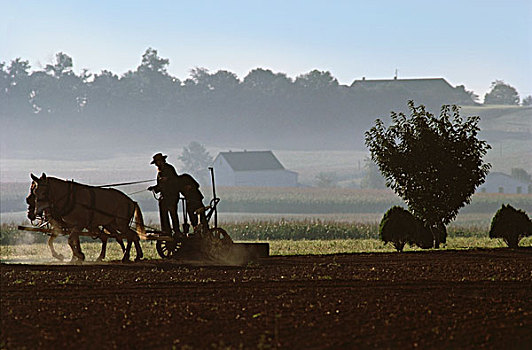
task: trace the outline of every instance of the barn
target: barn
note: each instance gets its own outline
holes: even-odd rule
[[[532,194],[532,184],[518,180],[504,173],[500,172],[490,172],[486,177],[485,182],[477,190],[477,192],[486,193],[497,193],[518,194],[525,193]]]
[[[240,151],[236,152],[230,151],[228,152],[220,152],[216,157],[214,161],[214,167],[216,171],[216,184],[222,186],[242,186],[265,187],[293,187],[298,186],[298,173],[285,169],[284,167],[271,151]]]
[[[352,83],[351,87],[363,88],[367,90],[386,89],[395,89],[395,91],[402,91],[408,94],[412,94],[410,98],[420,97],[429,102],[432,98],[437,97],[439,102],[443,102],[446,104],[475,105],[475,103],[463,86],[454,87],[442,78],[429,78],[407,79],[398,79],[396,76],[394,79],[372,80],[368,79],[356,80]]]

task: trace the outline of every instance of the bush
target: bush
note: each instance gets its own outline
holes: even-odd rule
[[[509,205],[504,205],[497,211],[492,220],[489,233],[489,238],[502,238],[510,248],[517,248],[520,240],[525,237],[532,235],[532,222],[526,213],[522,210],[518,210]]]
[[[386,243],[391,242],[398,251],[402,251],[406,243],[410,245],[416,245],[424,249],[427,249],[433,247],[433,238],[430,230],[425,227],[422,222],[415,218],[410,212],[399,206],[394,206],[385,213],[381,221],[379,228],[380,238]]]

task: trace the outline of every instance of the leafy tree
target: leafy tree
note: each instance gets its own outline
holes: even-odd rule
[[[360,184],[361,188],[366,189],[382,189],[386,187],[385,180],[380,172],[378,166],[369,158],[365,158],[365,174]]]
[[[292,84],[291,79],[287,77],[285,73],[274,73],[270,70],[266,70],[261,68],[258,68],[251,71],[243,80],[242,84],[244,88],[256,91],[266,95],[272,95],[276,93],[285,93],[289,89]]]
[[[193,140],[188,146],[183,148],[183,151],[179,157],[179,160],[183,161],[183,166],[182,170],[189,173],[195,177],[201,183],[207,183],[207,168],[213,164],[213,159],[212,157],[203,145]]]
[[[161,58],[156,49],[148,48],[144,53],[140,64],[135,71],[128,71],[120,80],[122,90],[121,94],[125,97],[127,102],[125,107],[129,109],[129,115],[146,123],[146,120],[142,117],[148,114],[151,116],[150,125],[158,128],[167,127],[168,121],[168,115],[175,113],[175,102],[179,100],[176,96],[176,92],[181,84],[179,80],[170,76],[167,71],[167,67],[169,64],[169,59]]]
[[[239,86],[240,82],[237,77],[235,73],[223,70],[219,70],[214,74],[210,75],[209,80],[209,87],[214,90],[228,91],[229,92],[235,89]]]
[[[322,71],[314,70],[310,72],[299,76],[298,76],[294,82],[296,86],[300,86],[306,88],[318,90],[322,90],[330,88],[335,88],[339,86],[338,80],[332,76],[332,74],[328,71]]]
[[[43,110],[60,116],[59,118],[71,119],[82,110],[86,102],[86,98],[85,83],[88,78],[87,71],[78,76],[72,71],[73,65],[73,59],[62,51],[56,54],[54,63],[46,65],[44,71],[48,74],[35,74],[33,81],[35,85],[33,102],[38,114]]]
[[[490,164],[484,162],[483,157],[491,146],[477,138],[479,117],[469,117],[464,121],[459,114],[459,107],[442,105],[440,117],[436,117],[425,110],[423,105],[415,106],[413,101],[409,101],[410,118],[401,113],[391,112],[391,124],[387,129],[382,120],[377,119],[374,126],[365,133],[365,141],[371,153],[371,158],[379,167],[386,180],[386,184],[404,199],[413,215],[422,221],[431,231],[435,240],[435,247],[438,248],[446,225],[455,218],[460,208],[470,201],[476,187],[482,184],[490,168]]]
[[[12,85],[16,85],[18,80],[29,77],[29,71],[31,67],[29,61],[20,59],[22,58],[18,58],[13,60],[7,68],[7,73],[8,77],[12,80]]]
[[[56,60],[55,64],[49,64],[45,66],[45,71],[55,77],[59,77],[70,74],[72,73],[73,63],[72,58],[63,52],[56,53]]]
[[[458,94],[467,94],[474,102],[478,102],[479,98],[479,96],[472,91],[466,90],[464,85],[458,85],[460,86],[456,86],[455,89],[456,90]]]
[[[31,80],[29,71],[31,67],[28,61],[20,58],[16,58],[7,66],[5,72],[2,68],[2,100],[5,100],[5,104],[3,104],[1,108],[6,110],[6,116],[13,118],[31,114],[32,112],[31,104],[29,100],[31,93]]]
[[[524,97],[522,101],[522,105],[525,106],[531,106],[532,104],[532,95],[527,95],[529,96]]]
[[[486,93],[484,99],[484,104],[491,104],[514,105],[518,105],[520,99],[517,90],[513,87],[501,80],[497,80],[492,83],[490,92]]]
[[[142,56],[142,60],[141,65],[136,69],[140,73],[144,72],[149,73],[158,73],[163,75],[167,75],[167,67],[169,64],[169,59],[164,59],[158,56],[158,51],[149,47]]]

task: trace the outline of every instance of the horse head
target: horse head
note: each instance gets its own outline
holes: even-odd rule
[[[35,175],[31,174],[32,184],[30,188],[30,193],[26,200],[28,207],[28,217],[30,220],[34,220],[36,216],[41,216],[44,210],[50,207],[49,190],[48,178],[44,172],[39,179]],[[30,213],[30,210],[33,205],[33,214]]]
[[[36,182],[32,181],[29,194],[25,199],[28,206],[27,212],[27,216],[30,221],[34,221],[37,217],[37,213],[35,213],[35,202],[36,202],[34,190],[36,186]]]

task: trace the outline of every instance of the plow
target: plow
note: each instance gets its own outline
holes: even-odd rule
[[[211,175],[213,197],[208,205],[195,211],[198,215],[200,210],[205,212],[206,222],[197,225],[192,233],[189,233],[189,226],[187,222],[186,199],[181,197],[178,203],[182,207],[183,223],[183,233],[172,232],[171,234],[147,227],[142,234],[138,234],[138,239],[145,241],[155,241],[155,247],[158,255],[163,259],[171,259],[179,261],[200,261],[218,264],[239,265],[269,256],[269,243],[240,243],[234,242],[228,233],[222,228],[218,226],[218,204],[221,199],[216,196],[213,168],[209,168]],[[82,254],[79,245],[79,235],[102,240],[102,250],[97,260],[102,261],[105,257],[107,242],[109,238],[114,238],[120,244],[122,251],[126,252],[123,240],[128,238],[128,247],[131,243],[130,238],[119,232],[104,225],[90,227],[77,232],[77,248],[75,240],[71,240],[73,229],[60,220],[55,219],[47,220],[46,215],[41,215],[40,223],[34,226],[18,226],[19,230],[42,233],[50,236],[48,244],[54,257],[60,260],[65,259],[53,249],[53,241],[58,236],[68,236],[70,245],[74,254],[73,261],[76,256],[76,249]],[[130,222],[128,230],[138,232],[137,227]],[[123,261],[129,260],[129,250],[125,254]],[[31,208],[31,200],[28,200],[32,194],[31,190],[27,201]],[[140,260],[138,254],[136,260]],[[90,187],[86,185],[81,186]]]

